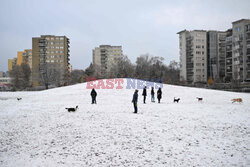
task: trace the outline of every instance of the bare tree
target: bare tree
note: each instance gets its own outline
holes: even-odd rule
[[[23,63],[21,64],[21,68],[23,75],[23,81],[24,87],[26,87],[30,86],[30,80],[31,72],[30,68],[28,64]]]
[[[73,70],[70,74],[70,84],[74,84],[82,82],[81,81],[81,79],[84,75],[84,71],[82,70]]]
[[[11,82],[14,89],[15,90],[21,89],[23,86],[23,73],[21,67],[19,65],[15,65],[10,72],[10,77],[12,78]]]
[[[40,78],[41,84],[42,82],[47,90],[49,87],[49,85],[53,85],[58,86],[60,85],[61,77],[62,79],[61,73],[63,73],[59,71],[55,68],[53,68],[53,65],[48,64],[50,63],[45,63],[40,66]]]

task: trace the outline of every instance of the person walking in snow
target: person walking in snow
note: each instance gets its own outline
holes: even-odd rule
[[[160,101],[162,97],[162,92],[160,87],[157,92],[158,103],[160,103]]]
[[[138,94],[138,90],[134,90],[136,91],[134,92],[132,102],[134,106],[134,113],[137,113],[137,108]]]
[[[96,99],[97,93],[94,88],[93,90],[92,88],[91,94],[92,100],[92,104],[96,104]]]
[[[154,88],[155,87],[152,87],[151,92],[151,102],[155,102],[154,93],[155,95]]]
[[[142,96],[143,95],[144,96],[144,100],[143,101],[145,105],[146,102],[146,98],[147,94],[146,89],[148,87],[145,86],[143,90]]]

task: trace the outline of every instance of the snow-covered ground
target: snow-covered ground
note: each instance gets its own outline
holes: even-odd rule
[[[142,103],[142,90],[139,90],[139,114],[133,114],[133,106],[131,102],[134,89],[127,89],[97,90],[97,105],[91,105],[90,91],[85,83],[38,92],[0,92],[0,166],[93,166],[97,167],[116,166],[125,166],[138,167],[151,166],[155,167],[162,166],[213,166],[217,167],[222,166],[250,166],[250,94],[218,91],[167,85],[163,85],[163,98],[161,104],[150,102],[150,90],[148,89],[147,104]],[[79,105],[78,112],[67,112],[64,107],[73,107]],[[241,97],[244,103],[231,103],[231,99]],[[173,103],[173,97],[181,97],[180,103]],[[203,102],[198,102],[196,97],[203,97]],[[16,97],[23,97],[19,102]]]

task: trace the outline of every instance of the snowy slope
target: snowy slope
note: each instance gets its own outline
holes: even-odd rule
[[[85,83],[76,85],[37,92],[0,92],[0,166],[97,166],[101,167],[110,166],[187,166],[250,166],[250,94],[218,91],[167,85],[163,85],[163,98],[161,104],[149,102],[151,97],[147,96],[147,104],[142,103],[142,90],[139,90],[139,114],[133,114],[133,106],[131,102],[134,89],[97,90],[97,105],[91,105],[90,91]],[[64,107],[73,107],[79,104],[79,110],[74,113],[67,112]],[[242,104],[232,104],[231,99],[240,97],[244,99]],[[180,103],[173,103],[173,97],[181,97]],[[198,102],[196,97],[204,97],[203,102]],[[22,97],[22,101],[17,101],[15,97]]]

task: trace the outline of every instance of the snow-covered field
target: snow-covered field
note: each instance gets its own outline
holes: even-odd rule
[[[133,106],[131,102],[134,89],[127,89],[97,90],[97,105],[91,105],[90,91],[85,83],[76,85],[37,92],[0,92],[0,166],[83,166],[95,166],[99,167],[114,166],[122,166],[141,167],[150,166],[154,167],[163,166],[203,166],[215,167],[226,166],[250,166],[250,94],[229,92],[165,85],[163,87],[163,98],[161,104],[150,102],[150,90],[148,89],[147,104],[142,103],[142,90],[139,90],[138,114],[133,114]],[[79,105],[78,112],[67,112],[64,107],[73,107]],[[231,99],[241,97],[244,103],[231,103]],[[180,103],[173,103],[173,97],[181,97]],[[196,97],[203,97],[203,102],[198,102]],[[22,97],[22,101],[17,101],[16,97]]]

